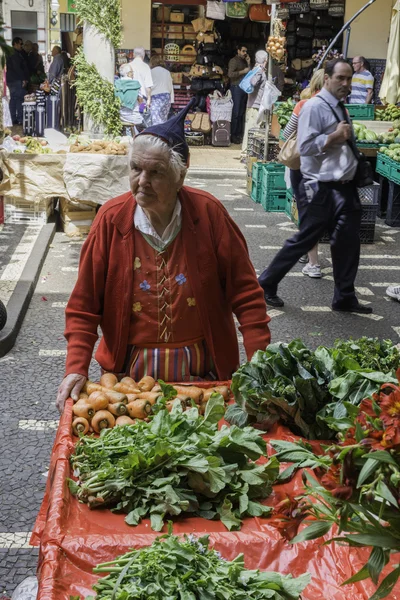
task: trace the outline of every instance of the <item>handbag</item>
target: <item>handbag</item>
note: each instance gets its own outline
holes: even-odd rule
[[[302,38],[306,38],[312,40],[314,36],[314,32],[313,28],[300,26],[301,27],[297,27],[296,34],[298,37]]]
[[[327,10],[329,7],[329,0],[310,0],[310,8],[313,10]]]
[[[310,6],[309,2],[293,2],[289,4],[289,11],[290,15],[310,12]]]
[[[374,181],[373,177],[374,171],[370,162],[366,158],[358,149],[355,142],[354,136],[349,140],[346,141],[357,161],[357,169],[353,181],[358,188],[365,187],[372,185]],[[327,101],[318,95],[318,98],[327,104],[334,115],[339,124],[341,121],[336,113]],[[349,124],[351,124],[346,113],[344,115],[344,119]]]
[[[265,23],[271,21],[271,10],[269,6],[265,4],[256,4],[250,6],[249,13],[249,17],[251,21]]]
[[[300,170],[300,156],[297,145],[297,129],[289,137],[285,142],[282,147],[278,155],[277,159],[280,163],[293,170]]]
[[[225,20],[225,7],[223,2],[214,0],[207,0],[206,17],[215,20]]]
[[[225,4],[226,12],[226,16],[232,18],[238,18],[242,19],[247,17],[249,5],[245,2],[241,1],[240,2],[236,1],[233,2],[230,0],[227,2],[224,0]]]
[[[298,25],[307,26],[309,27],[314,25],[315,19],[315,14],[310,12],[311,13],[303,13],[296,15],[296,21]]]
[[[290,20],[287,25],[286,31],[288,32],[286,33],[295,33],[295,32],[297,28],[297,24],[295,20]]]
[[[201,31],[203,32],[212,31],[214,26],[214,22],[213,20],[209,18],[199,17],[191,22],[192,25],[195,32],[197,33]]]
[[[333,17],[343,17],[345,13],[345,8],[343,4],[337,3],[331,3],[328,9],[328,14]]]
[[[240,80],[239,86],[245,93],[250,94],[254,91],[254,87],[251,83],[251,78],[252,80],[253,76],[257,74],[261,68],[259,65],[252,69],[245,75],[241,81]]]
[[[284,21],[288,20],[289,18],[290,13],[289,8],[283,5],[280,5],[282,6],[276,8],[276,17]]]

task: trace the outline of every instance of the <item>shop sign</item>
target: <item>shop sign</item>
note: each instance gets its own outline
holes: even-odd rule
[[[76,0],[68,0],[68,12],[71,13],[76,13]]]

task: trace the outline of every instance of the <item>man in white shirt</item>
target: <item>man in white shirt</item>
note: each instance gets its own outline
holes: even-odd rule
[[[134,60],[129,64],[136,75],[138,75],[137,79],[142,82],[141,96],[146,98],[147,102],[147,107],[149,108],[151,104],[151,89],[153,86],[153,82],[150,67],[144,62],[145,54],[145,49],[142,47],[138,47],[134,49]]]
[[[354,180],[358,164],[356,154],[354,133],[343,100],[349,94],[353,72],[351,67],[343,58],[328,62],[325,68],[325,82],[322,91],[305,104],[299,116],[297,139],[301,162],[302,179],[300,183],[300,191],[306,199],[308,205],[299,225],[299,232],[287,241],[260,277],[259,282],[264,291],[267,305],[281,307],[285,304],[277,294],[278,284],[299,259],[313,247],[327,230],[330,235],[333,274],[335,285],[332,307],[334,311],[368,314],[372,313],[371,307],[360,304],[356,298],[354,283],[359,265],[360,243],[361,206]]]

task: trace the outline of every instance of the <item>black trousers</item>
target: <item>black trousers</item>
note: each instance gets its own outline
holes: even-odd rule
[[[353,183],[320,182],[318,191],[314,195],[300,219],[299,231],[291,238],[286,241],[283,247],[277,254],[271,263],[259,278],[259,283],[267,295],[271,296],[276,295],[279,283],[302,256],[310,251],[326,231],[330,233],[331,254],[335,286],[332,306],[338,308],[353,305],[357,302],[354,287],[354,283],[358,269],[360,250],[360,238],[361,206],[356,187]],[[299,185],[301,198],[306,196],[303,180]]]
[[[233,103],[233,107],[231,125],[231,139],[235,140],[238,138],[242,138],[244,130],[244,117],[246,109],[248,95],[237,85],[232,85],[230,89],[231,89]]]

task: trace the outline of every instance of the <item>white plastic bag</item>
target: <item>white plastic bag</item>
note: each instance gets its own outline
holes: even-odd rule
[[[271,109],[273,105],[278,99],[281,94],[280,90],[274,85],[271,81],[267,80],[265,86],[261,103],[259,108],[259,112],[257,120],[257,124],[261,123],[264,119],[264,112]]]
[[[6,127],[12,127],[12,124],[13,125],[8,101],[6,97],[2,97],[3,117],[3,126]]]
[[[36,600],[38,591],[38,582],[36,576],[29,576],[20,583],[15,590],[11,596],[11,600]]]

